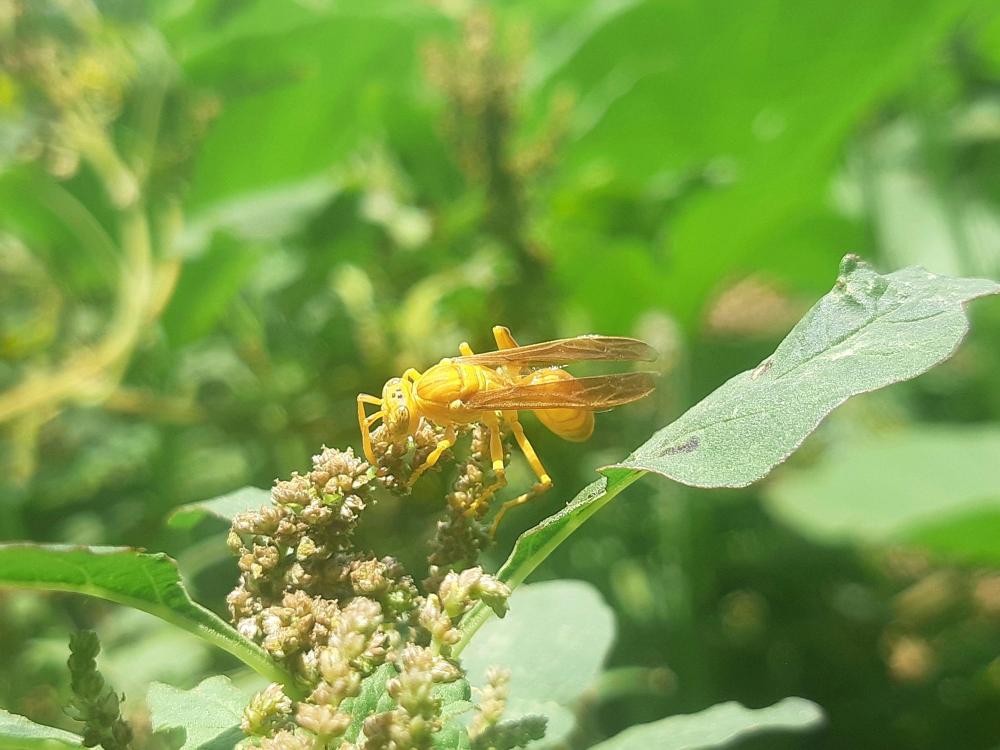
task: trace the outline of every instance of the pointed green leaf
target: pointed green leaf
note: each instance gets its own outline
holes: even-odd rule
[[[21,750],[65,750],[69,748],[78,749],[83,747],[81,737],[69,732],[35,723],[24,717],[0,709],[0,749]]]
[[[190,528],[206,517],[213,517],[229,523],[237,515],[243,512],[257,509],[270,504],[270,491],[254,487],[244,487],[229,493],[212,499],[190,503],[177,507],[168,518],[168,525],[175,528]]]
[[[248,698],[224,676],[218,675],[206,679],[190,690],[182,690],[156,681],[150,685],[147,698],[153,732],[181,729],[185,732],[185,741],[179,750],[231,750],[244,736],[240,729],[242,714]]]
[[[855,256],[845,256],[835,287],[806,314],[772,355],[755,368],[734,377],[670,425],[660,431],[617,467],[650,471],[695,487],[742,487],[760,479],[795,451],[826,415],[849,397],[913,378],[951,356],[969,328],[964,306],[971,299],[1000,292],[1000,285],[990,280],[948,278],[915,267],[882,276]]]
[[[787,698],[776,704],[763,709],[749,709],[736,702],[722,703],[695,714],[675,716],[642,725],[634,726],[611,738],[592,747],[591,750],[643,750],[654,747],[660,750],[706,750],[711,748],[728,747],[732,743],[758,733],[781,730],[801,730],[819,726],[823,717],[821,709],[812,702],[799,698]]]
[[[163,553],[150,554],[123,547],[96,547],[15,543],[0,545],[0,587],[74,592],[97,597],[145,611],[189,632],[228,652],[268,679],[282,683],[294,691],[294,682],[259,646],[243,637],[216,615],[192,600],[183,584],[175,561]]]

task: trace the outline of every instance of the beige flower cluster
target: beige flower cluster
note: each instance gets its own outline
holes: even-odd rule
[[[478,601],[503,616],[510,588],[473,565],[486,539],[479,513],[468,513],[482,492],[486,446],[484,431],[472,426],[472,447],[448,496],[447,518],[440,522],[428,559],[429,575],[420,587],[397,560],[359,549],[354,534],[365,510],[383,493],[404,494],[409,471],[438,440],[434,430],[424,424],[408,453],[388,442],[376,431],[374,443],[380,465],[373,467],[349,450],[322,449],[308,473],[275,483],[268,506],[234,517],[228,543],[238,559],[240,582],[227,599],[233,620],[242,635],[258,643],[300,680],[302,700],[294,700],[276,683],[259,693],[246,709],[242,728],[260,747],[287,750],[402,750],[430,748],[443,723],[438,687],[464,679],[464,673],[450,651],[461,637],[457,622]],[[507,693],[501,671],[495,674],[471,720],[471,735],[487,738],[500,721]],[[351,711],[351,704],[363,691],[367,680],[381,680],[387,704],[361,721]],[[523,736],[539,737],[544,728],[535,721],[532,729],[518,728]]]

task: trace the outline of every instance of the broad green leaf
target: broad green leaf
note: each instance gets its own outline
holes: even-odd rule
[[[270,494],[268,490],[252,487],[245,487],[212,499],[186,504],[175,509],[168,518],[168,524],[175,528],[190,528],[206,517],[214,517],[229,523],[237,515],[243,512],[258,509],[270,503]]]
[[[661,430],[623,462],[613,467],[651,471],[694,487],[742,487],[760,479],[795,451],[826,415],[851,396],[913,378],[951,356],[969,328],[963,305],[974,298],[997,293],[1000,286],[991,280],[945,278],[915,267],[882,276],[855,256],[845,256],[835,287],[806,314],[772,355],[755,368],[734,377],[670,425]]]
[[[807,468],[787,469],[768,486],[765,492],[773,509],[788,522],[813,535],[825,539],[859,539],[873,542],[900,541],[918,527],[927,535],[936,524],[982,509],[1000,510],[1000,430],[994,426],[929,426],[911,428],[832,445],[817,463]]]
[[[228,652],[268,679],[285,684],[288,689],[297,692],[292,679],[257,645],[241,636],[215,614],[193,601],[185,589],[175,562],[163,553],[151,554],[120,547],[95,547],[15,543],[0,545],[0,587],[74,592],[104,599],[147,612],[183,629]]]
[[[472,684],[480,688],[486,685],[486,672],[491,667],[508,668],[511,673],[510,692],[505,718],[514,719],[531,714],[546,715],[549,720],[545,741],[560,742],[573,729],[574,719],[569,710],[599,675],[614,638],[615,628],[612,612],[592,586],[580,581],[551,581],[520,587],[510,601],[511,610],[503,620],[492,620],[486,624],[462,656],[462,661]]]
[[[592,747],[591,750],[645,750],[650,747],[659,750],[707,750],[711,748],[729,747],[735,742],[763,732],[803,730],[817,727],[823,720],[822,710],[812,702],[799,698],[787,698],[776,704],[762,709],[749,709],[735,702],[722,703],[695,714],[675,716],[642,725],[633,726],[617,735]]]
[[[64,750],[68,748],[83,748],[81,737],[70,732],[38,724],[22,716],[0,709],[0,748],[14,750]]]
[[[179,750],[231,750],[244,736],[240,729],[243,710],[248,700],[224,675],[217,675],[206,679],[190,690],[182,690],[156,681],[150,685],[147,698],[153,732],[177,729],[185,730],[185,741]]]

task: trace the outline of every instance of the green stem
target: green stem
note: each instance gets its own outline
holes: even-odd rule
[[[603,491],[581,507],[574,507],[573,502],[558,514],[527,531],[519,537],[508,559],[498,572],[498,578],[506,583],[513,589],[525,580],[552,552],[587,520],[634,482],[645,475],[646,471],[632,470],[628,471],[616,471],[608,477]],[[494,612],[482,602],[478,602],[463,618],[459,626],[463,637],[452,649],[451,653],[454,658],[462,652],[477,631]],[[533,542],[533,537],[545,534],[544,540],[526,556],[520,554],[522,544],[526,546]],[[547,532],[554,527],[554,532]]]

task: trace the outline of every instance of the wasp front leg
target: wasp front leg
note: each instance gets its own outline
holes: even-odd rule
[[[449,425],[446,429],[443,439],[438,442],[435,447],[425,460],[411,475],[407,483],[407,488],[411,487],[423,473],[435,465],[443,453],[454,445],[456,440],[456,433],[453,425]]]
[[[358,394],[357,399],[358,417],[362,440],[363,450],[365,457],[374,468],[377,462],[372,446],[370,432],[371,425],[380,418],[384,418],[383,403],[382,399],[366,394]],[[368,417],[365,412],[365,404],[373,404],[379,406],[379,411]]]
[[[502,504],[491,525],[489,534],[492,539],[495,535],[502,518],[510,509],[526,503],[547,491],[552,487],[552,481],[526,436],[516,414],[507,416],[507,420],[511,426],[516,440],[538,480],[532,489],[513,499]]]

